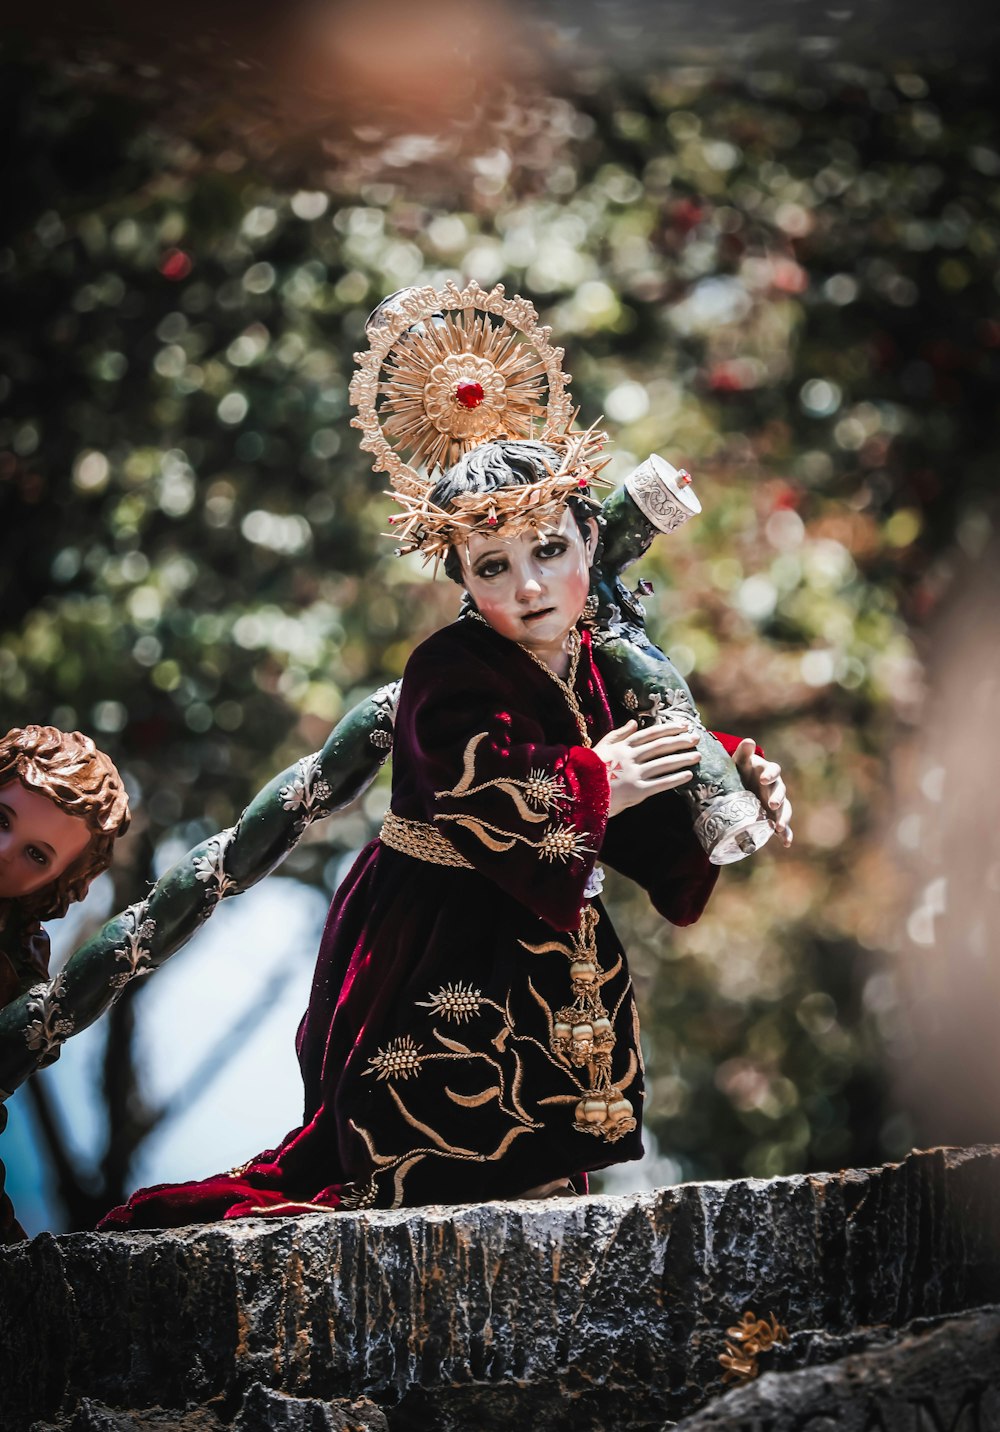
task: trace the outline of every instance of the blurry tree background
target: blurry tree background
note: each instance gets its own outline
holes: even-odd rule
[[[89,730],[127,772],[138,815],[102,907],[125,905],[192,842],[225,825],[275,770],[320,744],[331,724],[359,696],[400,673],[411,646],[456,612],[457,589],[391,554],[382,485],[358,450],[346,390],[368,310],[398,286],[470,277],[530,296],[563,343],[584,421],[606,415],[618,478],[653,450],[693,470],[705,516],[657,544],[636,573],[651,579],[650,621],[717,728],[755,736],[783,765],[797,811],[796,842],[725,871],[711,909],[694,929],[670,932],[623,881],[610,897],[641,995],[655,1179],[759,1175],[878,1162],[908,1149],[914,1125],[891,1095],[885,1055],[908,1036],[890,957],[902,937],[900,867],[915,839],[888,778],[890,756],[910,739],[922,705],[921,643],[957,567],[987,545],[996,435],[1000,147],[991,74],[981,68],[847,63],[677,67],[646,75],[583,65],[531,108],[511,107],[489,143],[452,168],[427,136],[361,132],[330,166],[264,163],[252,145],[164,122],[145,86],[9,54],[0,81],[0,114],[10,147],[0,232],[0,729],[36,720]],[[104,1021],[91,1144],[68,1148],[50,1071],[17,1099],[44,1132],[69,1224],[79,1224],[133,1186],[134,1155],[163,1114],[144,1097],[135,1005],[157,999],[154,979]],[[375,832],[388,798],[387,773],[356,809],[316,826],[279,875],[330,894],[349,857]],[[252,1010],[200,1057],[219,1063],[257,1017]],[[940,765],[925,750],[909,766],[931,800]],[[285,1132],[261,1126],[256,1148]]]

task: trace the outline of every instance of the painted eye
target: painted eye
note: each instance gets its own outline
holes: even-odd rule
[[[481,578],[489,579],[498,575],[506,569],[506,564],[502,562],[496,561],[483,564],[477,571],[477,575]]]
[[[49,862],[47,856],[41,851],[34,847],[28,847],[26,852],[29,858],[35,863],[43,867],[47,866]]]
[[[553,559],[559,556],[567,550],[566,544],[560,542],[551,542],[543,545],[539,550],[538,554],[541,558],[549,560]]]

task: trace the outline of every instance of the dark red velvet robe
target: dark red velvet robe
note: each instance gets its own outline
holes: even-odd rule
[[[374,840],[361,854],[333,900],[319,953],[310,1002],[296,1039],[305,1092],[305,1121],[280,1144],[236,1171],[195,1183],[142,1190],[104,1219],[102,1228],[155,1227],[222,1217],[339,1207],[420,1205],[512,1197],[534,1185],[641,1156],[642,1063],[628,963],[599,899],[584,899],[597,856],[644,885],[661,914],[680,925],[698,918],[718,876],[694,838],[690,813],[677,792],[663,793],[608,821],[609,788],[604,763],[582,740],[565,692],[532,657],[480,621],[463,618],[417,648],[406,668],[394,735],[392,811],[410,824],[415,855]],[[627,718],[611,711],[584,632],[575,690],[592,743]],[[418,857],[427,829],[442,831],[470,868],[442,865]],[[594,1065],[578,1058],[588,1027],[601,1044],[611,1092],[594,1098]],[[580,1015],[581,990],[607,1018]]]

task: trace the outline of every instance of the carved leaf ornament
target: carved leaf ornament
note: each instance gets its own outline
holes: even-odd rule
[[[333,795],[332,789],[322,774],[322,754],[317,752],[296,762],[295,774],[291,782],[279,788],[279,797],[285,811],[299,811],[299,819],[304,827],[324,813]]]
[[[127,924],[122,943],[115,951],[115,961],[126,967],[112,976],[111,983],[119,992],[132,980],[152,973],[153,968],[151,943],[156,931],[156,922],[147,915],[149,901],[142,901],[128,907],[122,915]]]
[[[25,1038],[28,1048],[46,1056],[58,1049],[74,1030],[74,1020],[63,1016],[62,1001],[66,994],[65,975],[60,973],[51,981],[33,986],[29,992],[30,1008],[35,1017],[25,1028]]]
[[[205,853],[195,858],[193,864],[197,879],[204,884],[213,905],[222,899],[237,892],[237,883],[228,873],[225,863],[227,851],[235,835],[235,828],[230,828],[210,840]]]

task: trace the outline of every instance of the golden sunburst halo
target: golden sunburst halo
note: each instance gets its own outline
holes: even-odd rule
[[[544,415],[542,396],[546,369],[529,344],[491,324],[487,316],[462,313],[445,316],[422,334],[407,335],[386,361],[386,378],[380,385],[383,432],[417,463],[421,463],[429,473],[452,466],[471,447],[501,434],[511,438],[527,438]]]
[[[607,438],[595,425],[582,432],[570,431],[574,419],[561,350],[550,343],[551,329],[540,323],[532,303],[521,297],[507,298],[502,284],[486,292],[473,281],[461,289],[451,281],[442,288],[407,288],[380,305],[367,329],[370,349],[354,355],[358,366],[349,388],[357,413],[351,424],[362,431],[361,449],[372,454],[374,470],[386,472],[401,512],[389,518],[399,542],[398,554],[420,550],[426,560],[436,559],[474,530],[503,528],[507,537],[538,529],[558,517],[571,497],[589,501],[589,491],[607,460],[599,456]],[[444,511],[429,500],[435,474],[482,444],[501,437],[517,443],[533,437],[553,450],[553,460],[539,480],[507,489],[475,491],[456,497]]]
[[[452,281],[444,289],[420,288],[407,292],[370,337],[370,351],[355,355],[358,365],[349,394],[359,413],[351,422],[363,432],[362,448],[373,455],[375,469],[388,472],[394,487],[415,497],[429,485],[429,475],[446,468],[478,444],[502,436],[514,439],[536,436],[544,441],[567,430],[572,416],[567,374],[562,371],[563,350],[550,344],[551,329],[539,323],[533,304],[521,297],[507,298],[502,284],[487,292],[474,282],[461,289]],[[419,464],[428,476],[421,476],[415,469]]]

